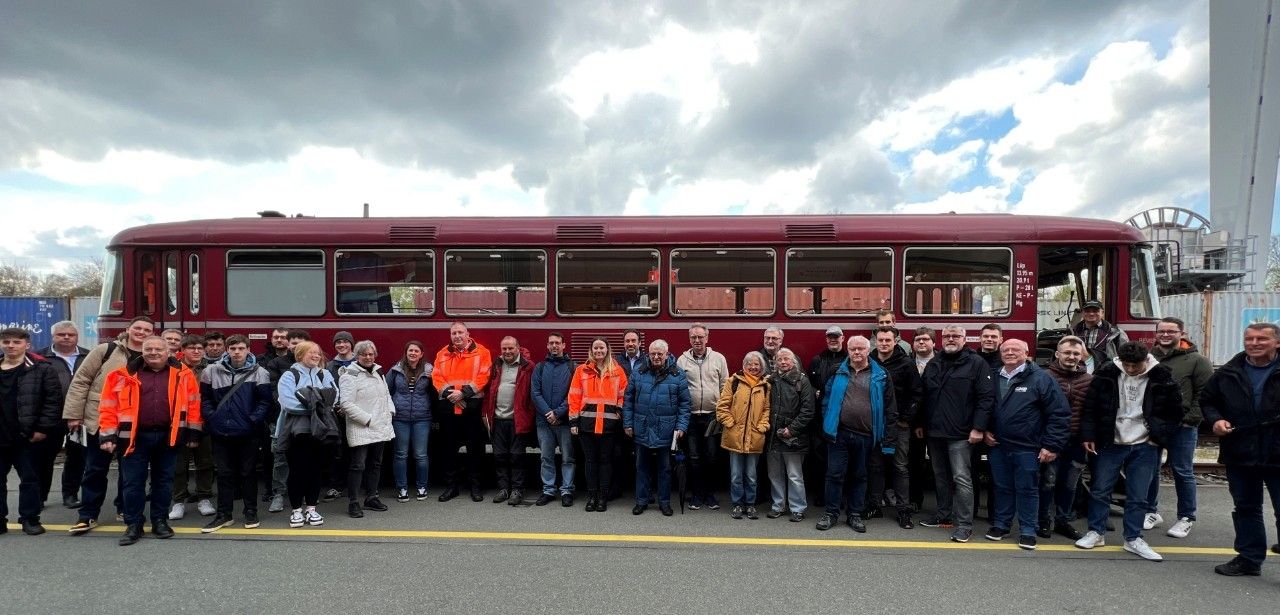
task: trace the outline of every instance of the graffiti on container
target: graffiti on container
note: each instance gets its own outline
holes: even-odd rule
[[[45,333],[41,323],[29,322],[7,322],[9,323],[0,322],[0,328],[16,328],[24,330],[34,335]]]

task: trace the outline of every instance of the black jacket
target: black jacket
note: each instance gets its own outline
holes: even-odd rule
[[[1070,407],[1056,380],[1045,370],[1039,367],[1033,362],[1028,362],[1025,368],[1010,380],[1008,394],[999,399],[1000,369],[993,370],[996,383],[998,401],[995,407],[990,430],[994,435],[999,446],[1036,450],[1044,449],[1057,454],[1066,446],[1069,434]]]
[[[805,375],[797,369],[785,374],[776,374],[772,376],[773,382],[771,389],[770,407],[771,417],[768,450],[784,452],[808,452],[810,443],[810,425],[815,422],[815,396],[813,388]],[[783,428],[788,428],[792,436],[790,440],[785,441],[776,433]]]
[[[1123,370],[1113,361],[1104,364],[1093,373],[1093,379],[1089,386],[1081,419],[1081,441],[1094,442],[1099,449],[1111,446],[1115,441],[1115,424],[1120,402],[1119,380]],[[1147,372],[1147,383],[1143,399],[1143,415],[1152,441],[1160,445],[1169,442],[1181,423],[1183,413],[1180,390],[1168,367],[1157,364]]]
[[[825,350],[812,358],[808,367],[808,379],[816,394],[820,395],[829,380],[836,372],[839,367],[848,357],[847,353],[840,350],[835,351]]]
[[[14,369],[18,372],[10,399],[0,400],[0,421],[4,421],[4,427],[0,432],[0,445],[19,445],[30,439],[35,432],[48,434],[56,431],[61,424],[62,408],[65,394],[52,363],[39,355],[28,352],[24,363]]]
[[[993,369],[998,370],[1003,367],[1003,362],[999,350],[987,351],[980,350],[974,351]]]
[[[889,373],[893,384],[897,410],[897,422],[910,424],[914,423],[922,393],[921,377],[919,372],[916,368],[914,357],[903,351],[900,346],[895,345],[889,359],[880,361],[878,351],[871,351],[871,358],[882,365]]]
[[[1235,430],[1220,439],[1219,463],[1226,465],[1253,466],[1280,466],[1280,367],[1273,371],[1264,384],[1262,401],[1259,412],[1254,410],[1254,395],[1245,371],[1246,356],[1242,351],[1213,374],[1201,395],[1200,404],[1206,423],[1212,425],[1220,420],[1228,420]]]
[[[35,353],[47,359],[55,369],[64,392],[69,388],[70,383],[75,371],[78,370],[84,359],[90,352],[86,349],[81,347],[77,347],[77,354],[73,368],[68,368],[66,362],[58,357],[52,346],[38,350]]]
[[[921,379],[923,390],[922,412],[917,412],[916,426],[925,427],[927,436],[956,440],[968,438],[971,430],[987,431],[996,397],[991,368],[975,351],[966,347],[951,355],[944,352],[937,353],[926,367]]]

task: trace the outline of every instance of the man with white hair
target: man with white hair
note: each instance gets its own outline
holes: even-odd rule
[[[782,346],[784,337],[783,331],[778,326],[770,326],[764,331],[763,340],[763,344],[759,351],[765,359],[765,363],[766,373],[771,375],[775,373],[776,369],[774,364],[777,352]]]
[[[636,504],[631,511],[633,515],[643,514],[650,501],[649,485],[651,471],[656,473],[659,508],[664,516],[671,516],[673,512],[670,503],[670,452],[674,441],[683,436],[689,427],[691,402],[686,374],[670,360],[668,344],[660,339],[649,344],[649,363],[631,374],[624,394],[623,425],[626,436],[634,438],[636,453]]]
[[[920,524],[928,527],[954,528],[950,539],[956,542],[968,542],[972,535],[973,513],[973,485],[971,471],[971,447],[982,441],[989,424],[996,394],[991,369],[977,353],[965,346],[966,330],[961,325],[946,325],[942,332],[942,350],[926,366],[922,376],[923,394],[922,427],[916,427],[917,437],[928,437],[927,445],[934,472],[937,498],[937,513]]]
[[[39,458],[41,476],[42,502],[46,500],[51,489],[53,472],[57,454],[65,446],[65,456],[61,487],[64,506],[71,509],[80,508],[79,491],[84,470],[85,456],[82,433],[73,438],[63,422],[56,433],[52,434],[38,446],[43,448],[43,457]],[[37,350],[36,354],[49,359],[57,374],[65,398],[73,376],[90,352],[79,345],[79,332],[75,323],[69,320],[56,322],[51,328],[53,342],[50,346]]]

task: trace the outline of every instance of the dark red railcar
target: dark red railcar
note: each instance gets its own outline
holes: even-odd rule
[[[384,364],[399,357],[404,341],[420,338],[433,351],[447,342],[447,328],[455,319],[468,322],[475,338],[494,348],[503,335],[513,335],[540,355],[548,331],[564,332],[574,356],[582,358],[592,338],[603,335],[616,343],[625,329],[637,328],[645,339],[667,338],[675,353],[687,348],[687,326],[700,321],[711,329],[711,344],[735,362],[761,344],[763,328],[776,324],[802,360],[822,349],[824,329],[837,323],[850,335],[870,332],[878,309],[891,309],[904,332],[920,325],[965,324],[974,340],[982,324],[996,322],[1011,336],[1033,341],[1043,332],[1066,327],[1083,299],[1100,299],[1106,306],[1108,319],[1135,332],[1146,332],[1159,313],[1151,255],[1137,230],[1116,222],[1060,217],[943,214],[931,215],[466,218],[256,218],[155,224],[125,230],[111,240],[99,327],[103,339],[116,335],[133,315],[148,315],[165,327],[249,334],[260,352],[270,328],[307,328],[324,347],[338,329],[378,343]]]

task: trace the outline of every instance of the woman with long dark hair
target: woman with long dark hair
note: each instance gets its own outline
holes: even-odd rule
[[[411,452],[414,459],[415,499],[421,501],[427,498],[429,465],[428,444],[432,418],[431,406],[436,394],[431,378],[433,366],[425,357],[425,347],[420,341],[410,340],[404,347],[403,358],[390,369],[386,377],[388,387],[396,412],[392,424],[395,433],[392,469],[397,491],[397,501],[408,502],[410,498],[408,487],[408,459]]]

